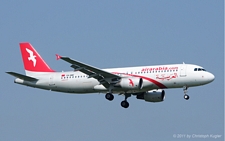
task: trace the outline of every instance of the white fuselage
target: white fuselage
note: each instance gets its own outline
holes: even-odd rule
[[[178,88],[180,88],[184,86],[191,87],[202,85],[212,82],[214,80],[214,76],[209,72],[205,71],[202,67],[196,65],[186,64],[176,64],[172,65],[147,66],[135,67],[118,68],[106,69],[102,69],[105,71],[118,75],[123,78],[143,78],[143,88],[139,89],[131,89],[129,90],[121,88],[114,87],[112,90],[113,93],[131,93],[144,92],[149,91],[155,89]],[[91,78],[85,74],[79,71],[71,71],[67,72],[58,72],[40,73],[26,72],[30,76],[39,79],[35,82],[26,81],[18,78],[14,82],[20,84],[38,88],[55,91],[61,92],[72,93],[87,93],[106,92],[108,91],[105,87],[100,84],[98,80]]]

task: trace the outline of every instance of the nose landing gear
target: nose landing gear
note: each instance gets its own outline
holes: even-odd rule
[[[189,99],[189,95],[185,94],[184,97],[184,99],[188,100]]]
[[[187,100],[189,99],[189,95],[187,95],[188,90],[187,92],[188,87],[187,86],[183,86],[184,95],[184,99]]]

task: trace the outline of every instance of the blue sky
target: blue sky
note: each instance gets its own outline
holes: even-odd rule
[[[71,0],[61,1],[31,1],[19,0],[0,2],[0,31],[1,49],[0,70],[2,75],[0,100],[0,140],[19,141],[45,141],[73,141],[77,140],[86,141],[125,141],[133,141],[166,140],[170,141],[179,140],[172,135],[182,134],[189,135],[197,134],[201,135],[214,134],[223,135],[217,141],[224,139],[224,15],[224,2],[220,0],[191,0],[185,1],[177,0],[165,1],[167,0],[127,1],[75,1]],[[216,78],[213,83],[206,85],[189,89],[190,101],[183,100],[183,89],[167,89],[165,102],[157,103],[149,103],[139,100],[134,97],[129,98],[130,105],[128,109],[121,108],[120,103],[125,97],[115,95],[115,99],[111,102],[107,101],[103,94],[72,95],[35,89],[14,84],[14,78],[4,73],[8,71],[24,73],[19,47],[19,42],[30,42],[53,69],[59,71],[72,70],[67,62],[56,61],[55,54],[61,54],[100,68],[165,64],[182,63],[182,62],[199,65],[214,74]],[[203,140],[215,140],[210,137]],[[202,140],[198,138],[192,138],[192,140]],[[181,140],[190,140],[185,137]]]

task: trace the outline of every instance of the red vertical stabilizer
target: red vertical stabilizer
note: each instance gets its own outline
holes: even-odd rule
[[[37,72],[53,72],[55,71],[51,69],[38,53],[33,47],[30,43],[20,43],[20,48],[21,52],[24,65],[24,67],[26,71]]]

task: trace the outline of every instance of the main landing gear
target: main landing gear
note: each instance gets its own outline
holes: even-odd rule
[[[129,107],[129,103],[127,102],[127,98],[132,96],[130,95],[132,94],[124,94],[125,96],[125,101],[124,99],[121,103],[121,106],[124,108],[128,108]],[[113,94],[111,93],[106,93],[105,97],[107,100],[112,101],[114,98]]]
[[[184,95],[184,99],[188,100],[189,99],[189,95],[187,95],[188,90],[187,92],[188,87],[186,86],[183,87]]]
[[[125,94],[125,100],[121,102],[121,106],[124,108],[128,108],[129,107],[129,103],[127,102],[127,98],[132,96],[130,95],[132,94]]]
[[[109,91],[110,92],[106,93],[105,98],[110,101],[111,101],[115,98],[114,97],[112,93],[112,87],[114,86],[110,85],[109,90]]]
[[[114,97],[112,93],[107,93],[105,96],[106,99],[110,101],[111,101],[115,98]]]

